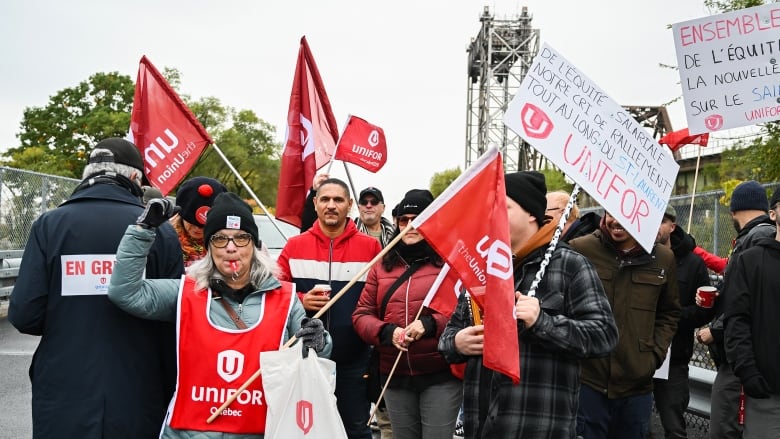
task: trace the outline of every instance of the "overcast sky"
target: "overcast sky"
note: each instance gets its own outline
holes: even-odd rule
[[[428,187],[432,173],[465,165],[466,79],[467,44],[478,33],[483,6],[488,5],[497,18],[514,18],[526,5],[542,38],[623,105],[660,105],[681,94],[677,71],[659,68],[659,63],[676,64],[670,24],[709,15],[701,0],[602,0],[598,1],[500,0],[486,2],[451,0],[397,1],[191,0],[136,0],[128,3],[106,0],[4,0],[0,6],[0,148],[15,146],[24,107],[45,105],[58,90],[74,86],[96,72],[118,71],[135,79],[140,57],[146,54],[159,70],[171,66],[182,73],[181,92],[197,98],[213,95],[229,106],[252,111],[275,126],[277,139],[282,141],[300,36],[307,36],[341,130],[348,114],[356,114],[384,128],[388,141],[388,164],[376,175],[350,167],[357,190],[372,184],[384,190],[388,211],[408,189]],[[681,103],[669,107],[674,128],[686,126]],[[343,166],[338,162],[333,175],[343,177]]]

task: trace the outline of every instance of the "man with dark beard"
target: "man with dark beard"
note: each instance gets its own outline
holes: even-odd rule
[[[687,435],[684,414],[688,406],[690,395],[688,380],[688,365],[693,353],[693,332],[699,327],[709,322],[715,313],[711,308],[703,308],[696,305],[695,297],[698,287],[710,284],[708,272],[702,259],[692,252],[696,245],[692,236],[686,233],[675,223],[677,215],[674,207],[668,204],[655,242],[673,250],[675,257],[678,289],[680,297],[681,315],[676,332],[671,344],[669,371],[667,379],[654,379],[654,388],[653,393],[656,407],[667,439],[686,439]]]

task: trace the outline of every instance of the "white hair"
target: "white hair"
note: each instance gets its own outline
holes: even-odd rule
[[[220,279],[225,280],[225,277],[217,270],[212,258],[210,245],[206,244],[207,252],[204,258],[197,261],[190,266],[187,272],[188,276],[194,279],[198,290],[208,288],[211,279]],[[251,262],[250,283],[257,287],[261,285],[266,279],[273,276],[277,269],[277,264],[268,253],[254,247],[253,257]]]
[[[82,180],[90,176],[102,171],[112,172],[130,179],[140,187],[142,186],[142,179],[143,171],[128,165],[116,163],[112,161],[100,161],[102,162],[88,163],[85,167],[82,174]],[[107,155],[113,157],[113,153],[109,150],[102,148],[95,148],[90,155],[91,158],[103,155]],[[135,180],[132,180],[133,173],[137,174]]]

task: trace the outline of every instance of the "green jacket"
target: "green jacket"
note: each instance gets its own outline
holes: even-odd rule
[[[644,252],[625,257],[603,236],[601,230],[570,241],[570,245],[589,259],[596,268],[613,311],[619,334],[618,346],[608,357],[583,360],[581,382],[613,399],[652,392],[652,378],[656,370],[663,362],[677,326],[681,311],[676,276],[675,259],[671,250],[656,244],[651,254]]]

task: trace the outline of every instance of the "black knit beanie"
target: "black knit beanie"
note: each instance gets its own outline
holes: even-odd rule
[[[256,246],[260,246],[258,235],[258,229],[253,216],[252,211],[249,205],[235,194],[231,192],[225,192],[218,195],[215,200],[208,213],[204,229],[204,241],[209,244],[211,236],[223,229],[228,229],[243,230],[251,235]]]
[[[766,190],[757,182],[753,180],[749,180],[739,184],[732,193],[730,205],[730,211],[734,212],[746,210],[758,210],[766,212],[768,209],[768,204]]]
[[[544,224],[545,214],[547,201],[546,196],[547,191],[544,174],[534,171],[521,171],[512,173],[505,174],[505,188],[507,196],[517,203],[531,215],[535,218],[540,227]]]
[[[407,214],[415,214],[419,215],[422,211],[432,203],[433,197],[430,191],[422,189],[412,189],[406,193],[404,198],[394,210],[393,216],[399,216]]]
[[[220,194],[227,191],[226,187],[216,180],[208,177],[194,177],[184,182],[179,188],[176,194],[176,204],[181,207],[180,216],[189,223],[198,226],[204,226],[206,221],[207,215],[216,197]]]

